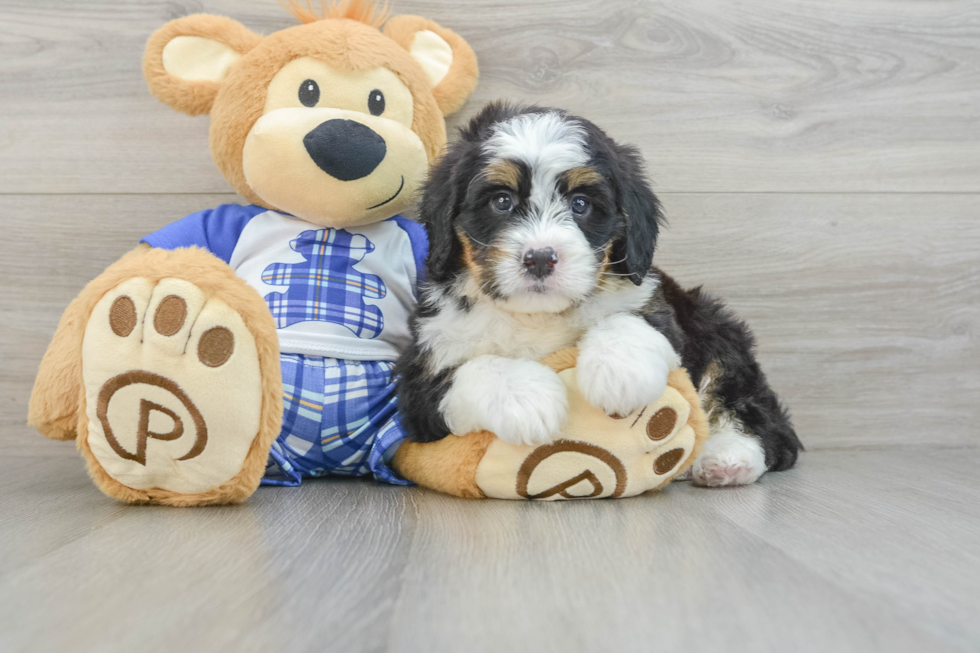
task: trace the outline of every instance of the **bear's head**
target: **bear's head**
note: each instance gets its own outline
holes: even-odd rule
[[[444,116],[459,108],[475,87],[478,72],[475,54],[461,37],[431,21],[417,16],[397,16],[386,21],[366,0],[344,0],[317,14],[293,1],[288,6],[302,24],[262,37],[229,18],[199,14],[176,19],[156,31],[147,42],[142,68],[152,94],[175,109],[193,115],[210,113],[210,147],[213,159],[231,185],[250,202],[332,228],[363,225],[387,218],[407,208],[446,141]]]

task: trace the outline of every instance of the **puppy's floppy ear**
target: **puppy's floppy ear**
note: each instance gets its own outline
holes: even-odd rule
[[[651,267],[659,228],[664,220],[660,204],[646,180],[642,159],[638,151],[633,147],[614,145],[614,173],[612,177],[618,210],[623,214],[624,226],[619,236],[613,241],[610,255],[615,264],[610,267],[615,273],[627,275],[635,285],[640,285]]]
[[[464,197],[468,181],[475,172],[464,168],[464,162],[474,144],[464,141],[459,141],[453,144],[432,170],[424,188],[418,214],[419,220],[426,228],[429,241],[429,253],[427,261],[427,279],[438,282],[449,281],[459,268],[462,255],[462,248],[456,229],[456,223]]]
[[[471,48],[462,37],[432,21],[419,16],[404,15],[394,17],[387,22],[384,28],[384,34],[406,49],[422,68],[431,84],[433,94],[442,113],[448,115],[459,109],[476,86],[479,74],[476,56]]]
[[[230,18],[201,14],[195,14],[171,21],[153,33],[147,43],[143,60],[143,71],[151,92],[156,97],[176,110],[192,115],[208,113],[217,94],[221,83],[232,66],[246,53],[261,41],[261,37]]]

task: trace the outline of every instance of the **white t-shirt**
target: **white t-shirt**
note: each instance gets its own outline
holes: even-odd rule
[[[255,206],[223,205],[215,209],[195,213],[144,238],[142,242],[164,249],[193,246],[203,247],[226,262],[263,297],[275,320],[282,352],[355,360],[395,360],[409,344],[408,320],[417,303],[418,285],[423,276],[428,244],[424,228],[400,216],[365,226],[340,229],[321,227],[282,213]]]

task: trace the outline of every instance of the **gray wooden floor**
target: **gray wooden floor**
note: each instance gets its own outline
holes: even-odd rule
[[[316,481],[298,489],[262,488],[247,505],[233,508],[184,510],[124,506],[96,493],[76,460],[48,456],[0,460],[0,650],[69,651],[683,651],[976,651],[980,640],[980,488],[975,481],[980,451],[912,448],[881,451],[814,451],[797,470],[768,476],[755,487],[709,491],[678,482],[662,493],[617,501],[554,504],[464,501],[422,490],[379,486],[367,481]]]
[[[23,424],[33,375],[62,310],[83,285],[144,235],[185,214],[237,199],[214,167],[207,152],[207,119],[179,116],[149,97],[139,68],[146,36],[170,18],[198,11],[230,15],[265,34],[293,22],[273,0],[0,0],[0,390],[0,628],[0,650],[223,650],[704,650],[980,650],[980,483],[980,345],[980,3],[975,0],[546,0],[394,0],[395,11],[427,15],[467,37],[480,57],[482,78],[476,94],[450,123],[457,126],[489,99],[506,98],[556,105],[585,115],[642,149],[671,223],[657,254],[659,263],[686,285],[705,284],[753,324],[767,375],[789,405],[808,451],[795,471],[766,477],[757,487],[717,492],[677,484],[662,494],[615,502],[544,505],[463,502],[431,493],[356,482],[315,482],[297,490],[263,489],[242,508],[186,511],[124,507],[105,498],[89,483],[72,444],[47,442]]]

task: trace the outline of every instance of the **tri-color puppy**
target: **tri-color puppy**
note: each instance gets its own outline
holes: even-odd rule
[[[411,326],[414,342],[399,361],[399,405],[410,436],[418,442],[485,429],[512,443],[541,443],[560,435],[567,409],[566,390],[556,373],[535,361],[565,347],[579,346],[577,381],[586,400],[610,414],[625,415],[656,400],[665,390],[668,371],[681,365],[687,368],[710,416],[710,440],[692,469],[695,483],[712,486],[754,483],[765,471],[791,468],[802,446],[753,354],[754,340],[749,328],[718,301],[697,289],[685,290],[651,263],[663,213],[645,178],[642,160],[635,148],[618,144],[591,122],[555,109],[491,104],[472,120],[433,171],[421,201],[420,218],[429,233],[428,279]]]

